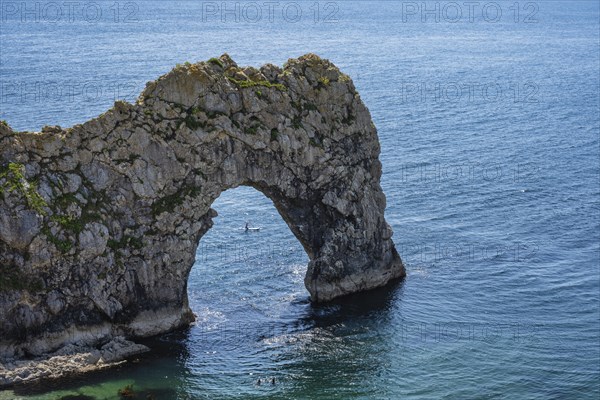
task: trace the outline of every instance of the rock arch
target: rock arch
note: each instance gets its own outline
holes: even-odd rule
[[[379,143],[375,127],[351,80],[328,61],[311,54],[289,61],[283,69],[272,65],[240,68],[226,55],[201,63],[180,65],[146,87],[135,104],[120,102],[99,117],[71,128],[46,127],[40,132],[15,132],[5,123],[0,125],[0,310],[2,352],[40,353],[76,340],[91,342],[111,335],[148,336],[174,329],[194,320],[187,303],[187,280],[200,239],[211,226],[215,213],[210,206],[222,191],[242,185],[252,186],[268,196],[310,257],[305,283],[313,301],[325,301],[347,294],[377,287],[404,275],[404,268],[391,239],[392,231],[384,219],[385,197],[380,186]]]

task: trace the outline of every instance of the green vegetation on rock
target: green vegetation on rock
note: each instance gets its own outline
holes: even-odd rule
[[[57,249],[63,253],[67,253],[73,248],[74,244],[68,240],[64,240],[60,239],[51,233],[49,226],[44,226],[41,231],[48,239],[49,242],[55,245]]]
[[[271,131],[271,141],[275,141],[279,139],[278,138],[279,132],[277,128],[273,128]]]
[[[69,216],[56,215],[51,217],[51,220],[56,222],[63,228],[73,232],[73,233],[78,234],[82,232],[87,224],[91,222],[99,221],[101,218],[100,214],[86,213],[79,218],[76,218]]]
[[[246,80],[238,80],[231,77],[227,77],[227,79],[238,86],[242,88],[249,88],[254,87],[261,86],[269,88],[275,88],[281,91],[288,90],[283,84],[274,84],[265,80],[258,81]]]
[[[53,210],[55,214],[50,217],[50,220],[56,222],[63,228],[76,234],[82,233],[88,223],[101,221],[102,217],[91,201],[85,206],[83,206],[75,194],[71,193],[66,194],[63,194],[55,198],[50,206]],[[68,215],[62,215],[72,203],[82,208],[81,216],[75,217]]]
[[[0,195],[7,189],[11,192],[17,191],[25,198],[29,207],[41,215],[46,215],[46,211],[43,208],[48,206],[46,202],[37,191],[36,184],[32,182],[28,182],[25,177],[25,168],[22,164],[14,163],[10,163],[5,167],[0,167],[0,180],[6,180],[4,184],[0,184]]]
[[[258,125],[254,125],[249,127],[248,127],[244,129],[244,131],[246,134],[253,135],[257,134],[259,127]]]
[[[314,138],[310,138],[309,140],[309,144],[314,147],[317,147],[323,149],[323,145],[315,140]]]
[[[318,111],[318,109],[317,107],[314,103],[310,103],[308,102],[304,104],[304,110],[311,111]]]
[[[294,129],[298,129],[303,128],[302,119],[303,118],[299,115],[297,116],[295,116],[292,120],[292,125]]]
[[[318,80],[320,85],[322,85],[324,87],[329,86],[330,82],[330,79],[326,77],[320,77]]]
[[[186,196],[193,197],[197,197],[200,193],[200,189],[195,187],[189,187],[181,190],[171,195],[162,198],[155,202],[152,206],[152,211],[153,215],[157,216],[164,212],[170,212],[174,210],[177,206],[183,204]]]
[[[129,247],[129,248],[138,249],[138,250],[143,248],[143,243],[142,239],[135,237],[129,236],[125,236],[119,241],[112,239],[108,239],[107,246],[115,251],[121,249]]]
[[[41,290],[42,286],[41,282],[36,282],[32,281],[16,267],[0,263],[0,292],[3,292],[13,290],[28,290],[33,292]]]
[[[191,130],[195,130],[204,126],[192,115],[189,115],[183,120],[186,126]]]
[[[217,58],[214,58],[214,57],[210,59],[209,58],[208,63],[216,64],[222,68],[224,68],[224,64]]]

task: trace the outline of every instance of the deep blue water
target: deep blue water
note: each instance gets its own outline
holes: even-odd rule
[[[166,335],[152,342],[157,351],[129,367],[62,382],[25,387],[16,392],[0,392],[0,399],[55,399],[62,395],[84,393],[99,399],[117,399],[117,389],[131,383],[138,390],[152,390],[159,399],[282,398],[326,399],[447,398],[597,399],[600,394],[600,204],[600,115],[600,14],[598,1],[481,2],[471,10],[461,2],[429,2],[425,13],[421,2],[363,1],[278,2],[271,17],[265,4],[260,17],[249,2],[226,3],[231,12],[222,14],[222,2],[80,2],[69,18],[67,5],[59,22],[53,2],[0,2],[0,117],[19,130],[39,130],[44,124],[70,126],[106,111],[117,98],[133,101],[146,83],[185,61],[204,60],[227,52],[241,65],[279,64],[310,51],[330,59],[353,79],[379,130],[387,218],[395,232],[394,239],[407,267],[408,277],[397,285],[326,305],[312,306],[302,282],[308,258],[266,196],[248,187],[225,192],[213,206],[220,214],[213,229],[202,239],[189,283],[190,302],[199,322],[188,331]],[[264,228],[260,233],[245,234],[237,230],[247,219]]]

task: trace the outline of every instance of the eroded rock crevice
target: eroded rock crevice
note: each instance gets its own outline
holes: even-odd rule
[[[225,190],[247,184],[268,196],[310,257],[305,283],[313,301],[326,301],[342,295],[377,287],[404,275],[404,268],[391,240],[392,232],[384,218],[385,198],[380,186],[379,144],[376,129],[350,78],[328,61],[311,54],[290,61],[282,68],[271,65],[241,68],[226,55],[204,62],[180,65],[146,87],[135,104],[120,102],[97,118],[71,128],[46,127],[40,132],[15,132],[4,122],[0,128],[0,356],[13,357],[42,354],[70,343],[91,342],[122,336],[133,338],[153,335],[186,325],[194,318],[187,304],[186,284],[200,238],[210,229],[215,212],[210,205]]]

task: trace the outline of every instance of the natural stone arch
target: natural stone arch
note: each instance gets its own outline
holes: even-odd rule
[[[77,340],[92,342],[111,335],[148,336],[177,328],[194,320],[187,302],[187,280],[200,238],[210,229],[215,212],[209,207],[222,191],[244,185],[251,186],[268,196],[310,257],[305,283],[313,301],[326,301],[342,295],[378,287],[404,275],[404,268],[391,240],[392,232],[384,218],[385,198],[380,186],[381,167],[376,129],[351,80],[328,61],[311,54],[289,61],[283,69],[273,66],[239,68],[227,55],[206,62],[182,65],[146,86],[135,105],[121,102],[97,118],[72,128],[46,127],[39,133],[15,132],[6,124],[0,125],[0,263],[1,273],[0,310],[2,349],[38,353]]]

